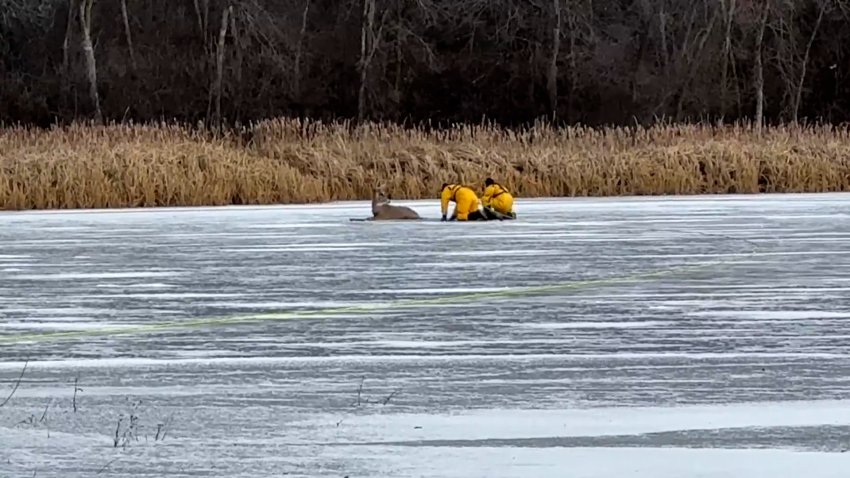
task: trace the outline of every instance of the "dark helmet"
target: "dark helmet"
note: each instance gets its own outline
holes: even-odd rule
[[[485,181],[485,186],[489,186],[495,184],[495,182],[492,178],[488,177]]]

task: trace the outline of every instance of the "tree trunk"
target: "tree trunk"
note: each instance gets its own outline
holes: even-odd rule
[[[706,29],[702,31],[696,44],[694,54],[687,57],[684,78],[682,82],[680,93],[677,102],[676,117],[676,121],[681,121],[686,95],[701,63],[698,58],[704,50],[708,39],[713,31],[718,15],[716,10]]]
[[[79,10],[82,35],[82,48],[85,55],[87,75],[89,86],[89,92],[90,100],[94,108],[94,120],[101,125],[103,121],[97,85],[96,63],[91,38],[91,16],[94,0],[81,0]]]
[[[553,28],[552,49],[547,78],[547,90],[549,98],[551,117],[552,121],[557,121],[557,109],[558,91],[557,87],[558,71],[558,60],[560,49],[562,20],[561,11],[561,0],[553,0],[553,9],[555,24]]]
[[[137,67],[136,62],[132,40],[131,32],[129,22],[129,18],[127,4],[127,0],[121,0],[121,10],[124,28],[129,51],[129,55],[131,60],[131,64],[134,71],[135,71]]]
[[[62,47],[63,57],[62,64],[61,87],[61,100],[63,107],[68,107],[70,102],[71,80],[70,59],[70,55],[69,51],[72,37],[73,28],[73,24],[76,14],[75,0],[68,0],[68,14],[64,39]]]
[[[234,44],[236,52],[236,70],[235,75],[237,84],[241,83],[242,79],[242,69],[244,58],[243,41],[241,36],[237,27],[237,13],[232,13],[230,16],[230,31]]]
[[[723,51],[721,71],[721,112],[724,117],[727,113],[728,107],[728,77],[729,61],[732,54],[732,41],[731,34],[736,4],[736,0],[720,0],[724,4],[725,12],[725,30]],[[728,6],[725,2],[728,1]]]
[[[760,23],[756,39],[755,72],[755,77],[754,82],[756,97],[756,105],[755,120],[757,132],[761,133],[763,123],[764,101],[764,79],[762,53],[762,47],[763,39],[768,17],[769,7],[769,1],[765,1],[761,14]]]
[[[666,14],[663,4],[660,6],[659,17],[659,31],[661,44],[662,60],[662,71],[665,79],[670,77],[670,57],[667,34],[667,23],[668,15]]]
[[[209,0],[193,0],[200,36],[206,52],[209,54],[208,31],[209,4]],[[201,1],[203,2],[203,6],[201,5]]]
[[[223,67],[226,35],[228,26],[228,19],[233,10],[232,4],[223,10],[220,30],[218,39],[216,65],[216,73],[213,91],[215,95],[215,124],[216,132],[220,133],[222,124],[221,113],[221,99],[223,75]]]
[[[361,47],[359,67],[360,84],[358,94],[357,121],[359,124],[363,121],[366,115],[366,100],[368,73],[368,69],[371,58],[371,52],[373,52],[373,47],[374,39],[373,34],[375,10],[375,0],[363,0],[363,14],[361,30]]]
[[[798,121],[798,115],[801,102],[802,91],[807,71],[807,67],[811,49],[821,24],[827,5],[826,0],[822,0],[822,2],[817,19],[813,28],[811,35],[807,44],[802,62],[801,73],[797,86],[793,106],[793,111],[792,120],[795,125]]]
[[[396,112],[398,112],[401,101],[401,87],[403,60],[404,56],[402,46],[404,37],[402,33],[403,25],[404,21],[403,16],[403,0],[396,0],[396,11],[397,15],[395,27],[395,59],[392,98],[395,104]]]
[[[62,49],[63,51],[63,71],[66,81],[69,75],[70,67],[69,51],[73,25],[73,21],[76,14],[74,3],[74,0],[68,0],[68,18],[67,18],[65,35]]]
[[[230,29],[234,44],[236,56],[235,63],[235,84],[241,85],[243,77],[243,69],[244,55],[243,40],[237,27],[237,13],[231,10],[230,21]],[[243,94],[237,94],[233,96],[234,118],[237,121],[241,115],[241,111]]]
[[[193,0],[193,4],[195,9],[196,17],[199,33],[199,35],[203,41],[206,41],[206,35],[204,21],[203,16],[199,2],[199,0]]]
[[[297,43],[294,61],[294,67],[293,90],[294,96],[296,99],[300,99],[300,91],[301,93],[300,82],[301,76],[300,69],[304,38],[306,35],[307,21],[310,4],[310,0],[306,0],[302,15],[301,27]]]
[[[578,79],[578,73],[576,57],[577,53],[576,45],[577,15],[576,9],[579,8],[574,4],[570,4],[568,8],[569,46],[569,84],[567,93],[568,97],[567,112],[567,122],[572,123],[574,119],[575,91],[577,87]]]

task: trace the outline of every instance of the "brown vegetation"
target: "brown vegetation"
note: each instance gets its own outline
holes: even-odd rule
[[[46,130],[17,127],[0,130],[0,209],[86,208],[295,203],[371,198],[370,185],[382,181],[395,199],[436,198],[441,183],[461,180],[481,190],[484,177],[491,176],[503,182],[520,197],[842,191],[850,187],[850,136],[846,129],[790,126],[764,129],[759,135],[752,126],[716,126],[699,125],[601,129],[579,128],[556,129],[542,125],[520,131],[488,126],[459,126],[450,130],[430,131],[387,125],[367,124],[355,127],[345,123],[331,125],[293,120],[273,120],[218,137],[207,131],[172,125],[74,125]]]

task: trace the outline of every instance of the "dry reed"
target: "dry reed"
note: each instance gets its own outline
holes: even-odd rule
[[[386,183],[394,199],[436,198],[441,183],[462,181],[482,191],[484,177],[495,177],[521,197],[586,196],[845,191],[850,185],[850,135],[847,130],[826,126],[786,126],[767,128],[760,135],[748,125],[727,126],[689,125],[596,129],[578,127],[561,129],[540,125],[519,132],[488,126],[463,125],[437,132],[386,125],[325,124],[295,120],[271,120],[216,138],[201,130],[168,124],[91,126],[79,124],[45,130],[11,126],[0,130],[0,207],[5,210],[292,203],[368,199],[373,182]]]

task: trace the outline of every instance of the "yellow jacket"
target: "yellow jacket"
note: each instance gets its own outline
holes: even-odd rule
[[[497,183],[487,186],[482,197],[482,202],[485,207],[490,207],[502,214],[509,215],[512,211],[514,198],[504,187]]]
[[[449,184],[442,190],[441,197],[441,212],[443,216],[447,215],[449,200],[456,203],[455,209],[452,216],[461,221],[467,220],[469,214],[479,209],[479,200],[474,190],[466,186],[455,184]]]

